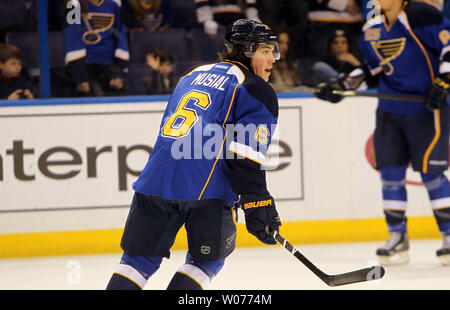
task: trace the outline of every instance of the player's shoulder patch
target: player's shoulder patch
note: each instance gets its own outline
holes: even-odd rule
[[[444,18],[443,13],[433,6],[423,2],[417,1],[411,1],[405,6],[404,10],[408,18],[409,23],[412,29],[416,28],[429,26],[439,24],[443,22]]]
[[[253,74],[247,74],[244,82],[242,87],[246,87],[245,88],[249,95],[250,95],[262,103],[267,109],[274,117],[278,117],[278,100],[275,92],[271,86],[259,77]]]

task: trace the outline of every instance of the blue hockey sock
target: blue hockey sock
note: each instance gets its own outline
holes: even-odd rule
[[[197,267],[193,265],[185,264],[180,267],[172,278],[166,290],[203,290],[207,289],[210,283],[209,277],[205,274]]]
[[[214,277],[220,271],[224,264],[224,259],[212,261],[200,261],[193,259],[188,251],[186,258],[185,264],[182,265],[177,271],[173,277],[167,288],[169,290],[203,290],[207,289],[210,285],[211,281]]]
[[[162,260],[162,257],[155,257],[133,256],[123,253],[121,260],[107,286],[107,290],[136,290],[143,289],[149,277],[155,273],[158,269]]]
[[[406,218],[407,192],[406,193],[405,180],[407,166],[388,166],[380,169],[381,180],[382,182],[382,187],[383,209],[389,232],[405,232],[407,219]]]
[[[450,235],[450,185],[446,176],[442,173],[429,173],[425,174],[421,174],[423,182],[427,190],[429,197],[431,206],[440,231],[444,235]]]
[[[225,259],[210,261],[199,261],[194,259],[189,252],[187,252],[186,259],[186,264],[196,265],[197,266],[205,272],[210,278],[211,279],[215,277],[223,267],[225,260]]]

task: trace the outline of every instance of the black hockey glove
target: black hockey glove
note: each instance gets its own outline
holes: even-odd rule
[[[448,102],[448,91],[450,87],[450,82],[448,78],[444,77],[437,77],[434,81],[433,86],[429,92],[425,103],[427,108],[431,110],[438,109],[442,109],[448,105],[447,100]]]
[[[241,198],[240,202],[244,212],[246,225],[248,232],[252,234],[262,242],[268,244],[276,244],[276,242],[272,236],[267,233],[266,226],[268,226],[269,230],[275,231],[279,231],[279,227],[281,223],[273,198],[271,196],[261,197],[254,195],[246,195]]]
[[[315,92],[315,96],[320,99],[331,102],[332,103],[337,103],[341,101],[344,97],[344,96],[336,94],[333,93],[334,90],[348,90],[344,82],[346,77],[347,76],[342,74],[337,77],[338,78],[333,78],[328,81],[330,82],[324,83],[320,83],[317,88]]]

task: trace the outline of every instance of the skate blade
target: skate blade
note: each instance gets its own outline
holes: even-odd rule
[[[440,261],[443,266],[450,266],[450,254],[444,254],[446,255],[442,255],[438,256],[438,257]]]
[[[409,255],[408,251],[402,251],[389,256],[377,255],[378,260],[382,266],[389,266],[405,264],[409,262]]]

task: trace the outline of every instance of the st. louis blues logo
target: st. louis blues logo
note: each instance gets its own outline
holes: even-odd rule
[[[101,33],[111,28],[114,23],[114,15],[105,13],[88,13],[83,19],[85,23],[88,30],[84,33],[82,37],[84,42],[89,45],[97,44],[101,39],[100,31]]]
[[[381,61],[380,65],[386,75],[390,75],[394,72],[394,68],[390,62],[399,56],[402,52],[405,46],[406,38],[399,38],[397,39],[386,40],[380,41],[371,41],[370,43],[375,52]]]

